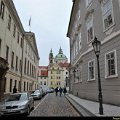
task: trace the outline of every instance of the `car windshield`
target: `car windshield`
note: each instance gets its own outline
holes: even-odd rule
[[[13,94],[12,96],[11,94],[7,100],[8,101],[17,101],[26,100],[27,98],[26,94]]]
[[[37,90],[33,93],[37,94],[35,93],[41,93],[39,92],[41,91]]]

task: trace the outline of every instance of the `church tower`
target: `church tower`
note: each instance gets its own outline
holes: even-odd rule
[[[53,63],[53,59],[55,58],[53,58],[52,47],[51,50],[49,54],[49,64],[52,64]]]

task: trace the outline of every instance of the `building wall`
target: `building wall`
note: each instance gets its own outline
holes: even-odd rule
[[[52,88],[60,87],[64,87],[64,74],[63,76],[64,71],[60,66],[55,63],[54,63],[50,66],[49,64],[48,71],[48,86]],[[54,68],[54,69],[53,70],[53,68]],[[58,70],[58,68],[59,68],[59,69]],[[51,74],[51,72],[52,72],[52,73]],[[51,85],[51,83],[52,83],[52,84]]]
[[[4,57],[2,58],[6,59],[6,46],[10,47],[9,48],[8,57],[9,69],[6,75],[6,79],[5,86],[6,86],[5,91],[5,95],[13,91],[11,90],[10,92],[10,87],[11,85],[11,89],[13,89],[13,88],[15,84],[15,79],[16,81],[16,86],[18,90],[19,91],[20,91],[19,86],[20,86],[19,81],[22,81],[21,86],[22,84],[22,88],[21,91],[25,91],[29,90],[27,88],[27,84],[30,83],[32,83],[33,80],[34,82],[33,88],[34,90],[36,85],[37,87],[37,73],[39,60],[39,56],[37,52],[31,46],[31,44],[25,36],[25,32],[18,15],[13,3],[12,0],[4,0],[0,0],[0,7],[1,5],[1,1],[3,1],[4,5],[5,5],[4,12],[4,18],[2,19],[1,15],[0,18],[0,37],[1,41],[0,50],[0,57]],[[31,63],[35,66],[36,70],[35,76],[34,77],[30,76],[25,76],[24,73],[24,57],[25,57],[30,60]],[[30,58],[30,56],[28,57],[25,52],[23,48],[23,46],[25,47],[24,41],[27,41],[31,50],[34,54],[36,58],[36,62],[33,62]],[[11,18],[11,26],[9,31],[8,26],[9,14]],[[14,52],[14,56],[13,67],[11,65],[12,56],[12,52]],[[16,55],[18,58],[18,66],[16,70],[16,67]],[[16,26],[15,37],[13,36],[14,26],[14,25]],[[24,81],[26,84],[25,90],[24,89]],[[10,85],[10,80],[11,78],[12,80],[12,84]],[[19,42],[18,39],[18,31],[19,33]],[[22,54],[22,49],[23,51],[23,57]],[[20,64],[20,59],[21,61],[21,63]],[[22,63],[22,62],[23,59],[23,65]],[[22,64],[22,65],[22,68],[21,65]],[[21,73],[22,71],[22,75]]]
[[[38,81],[39,87],[42,87],[44,89],[48,88],[48,67],[46,66],[39,66],[38,71]]]
[[[112,27],[105,31],[104,32],[101,5],[101,1],[93,0],[91,4],[87,9],[86,6],[85,0],[83,1],[76,0],[74,4],[73,5],[73,12],[72,10],[70,25],[68,31],[68,37],[70,38],[71,54],[71,82],[71,92],[75,95],[79,96],[79,97],[93,100],[98,101],[98,86],[97,69],[97,65],[95,53],[94,53],[91,42],[89,43],[88,44],[87,37],[86,20],[89,15],[89,11],[90,13],[92,10],[93,17],[93,21],[94,37],[96,36],[101,42],[102,44],[100,54],[100,68],[101,82],[103,97],[103,102],[113,104],[119,105],[120,103],[119,98],[120,100],[120,81],[119,77],[120,62],[119,57],[120,51],[119,47],[120,43],[119,38],[120,40],[120,33],[119,20],[120,18],[119,13],[120,15],[119,1],[117,0],[116,1],[112,0],[113,10],[114,19],[114,23]],[[116,66],[117,71],[117,75],[109,78],[108,76],[106,79],[105,59],[106,53],[108,53],[114,50],[116,51],[117,67]],[[96,61],[95,62],[95,79],[89,81],[88,78],[88,62],[92,60]],[[74,36],[78,34],[81,30],[81,43],[82,47],[78,53],[74,58],[72,53],[74,50],[75,42],[78,38]],[[73,70],[78,68],[82,65],[81,77],[81,81],[77,82],[76,81],[74,77]],[[77,13],[78,8],[80,8],[80,18],[78,22],[75,18],[75,14]],[[80,30],[76,30],[74,26],[77,22],[78,26],[80,25]]]

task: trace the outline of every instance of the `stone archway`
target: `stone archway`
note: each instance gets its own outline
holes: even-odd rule
[[[8,66],[8,62],[4,59],[0,57],[0,100],[1,102],[4,98],[4,81],[6,73],[9,68]]]

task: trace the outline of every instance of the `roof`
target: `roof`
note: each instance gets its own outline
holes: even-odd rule
[[[59,63],[59,66],[62,67],[67,67],[65,68],[69,67],[70,63]]]

